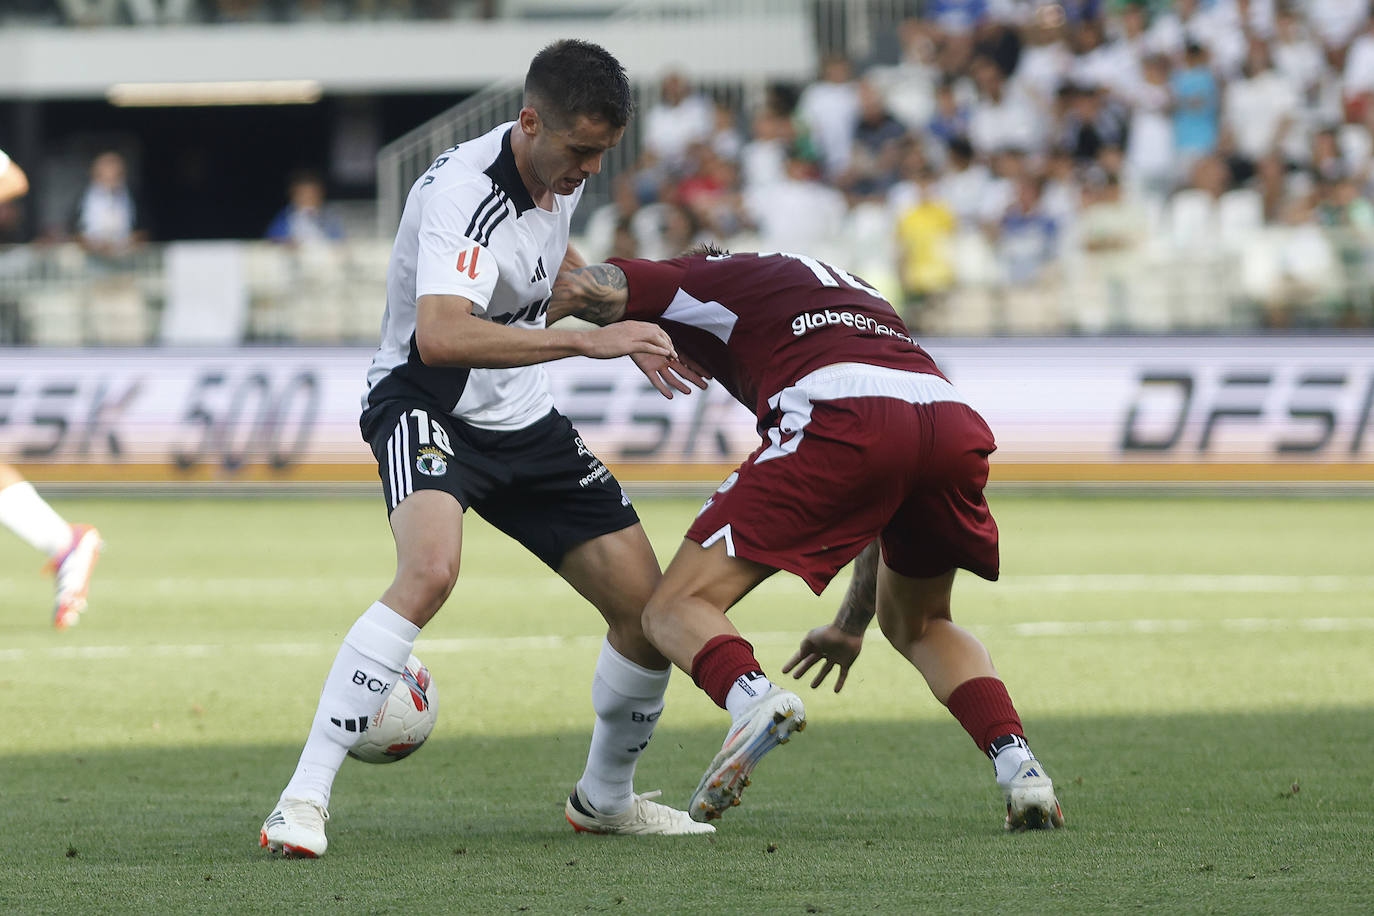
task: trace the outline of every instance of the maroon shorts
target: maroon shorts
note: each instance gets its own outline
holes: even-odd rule
[[[730,554],[795,573],[817,593],[874,538],[880,536],[885,563],[901,575],[924,579],[961,567],[993,581],[999,576],[998,531],[983,494],[989,471],[988,455],[997,447],[988,426],[972,408],[958,401],[913,402],[897,396],[867,396],[814,399],[804,391],[787,402],[788,388],[782,395],[778,423],[767,431],[769,438],[711,496],[686,535],[706,547],[724,539]]]

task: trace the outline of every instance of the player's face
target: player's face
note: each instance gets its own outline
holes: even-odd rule
[[[604,121],[580,116],[567,128],[557,128],[543,121],[531,144],[530,162],[539,181],[557,195],[570,195],[587,178],[601,171],[604,153],[619,143],[625,128],[617,128]]]

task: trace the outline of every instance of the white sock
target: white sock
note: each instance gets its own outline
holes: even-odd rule
[[[586,767],[578,784],[585,799],[599,812],[612,815],[626,810],[633,802],[633,775],[639,755],[647,744],[664,707],[664,696],[672,669],[655,670],[642,667],[619,654],[608,642],[603,642],[592,685],[592,701],[596,716]]]
[[[51,558],[59,557],[70,549],[73,539],[71,526],[47,504],[28,481],[20,481],[0,490],[0,522],[29,544]]]
[[[768,692],[772,685],[769,679],[761,674],[739,676],[727,694],[725,702],[727,710],[736,722],[743,713]]]
[[[358,737],[360,723],[364,724],[380,709],[392,686],[402,674],[420,628],[377,601],[355,623],[346,636],[325,682],[311,729],[297,767],[281,796],[314,801],[327,807],[333,781],[347,753]]]
[[[1014,739],[998,747],[996,741],[990,754],[995,768],[995,778],[999,785],[1006,785],[1015,775],[1021,764],[1027,760],[1035,758],[1024,738],[1012,734],[997,740],[1004,743],[1006,738]]]

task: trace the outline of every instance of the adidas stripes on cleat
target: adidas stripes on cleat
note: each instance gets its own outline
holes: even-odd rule
[[[740,794],[750,783],[750,774],[762,756],[775,747],[788,741],[793,734],[804,729],[806,722],[804,705],[796,694],[773,685],[767,693],[746,711],[742,718],[733,725],[720,751],[712,761],[690,800],[688,811],[693,820],[703,822],[719,818],[725,810],[740,803]]]
[[[1051,781],[1038,760],[1031,758],[1022,763],[1013,777],[1003,787],[1007,810],[1005,825],[1008,831],[1058,828],[1064,826],[1064,818]]]
[[[715,827],[695,822],[684,812],[650,801],[662,793],[655,791],[640,795],[634,795],[632,803],[626,811],[612,815],[597,812],[576,786],[565,804],[565,817],[577,832],[624,835],[681,835],[714,833]]]
[[[282,798],[263,824],[260,834],[260,846],[289,858],[318,858],[324,854],[328,846],[323,824],[330,818],[327,810],[317,803],[302,799]]]

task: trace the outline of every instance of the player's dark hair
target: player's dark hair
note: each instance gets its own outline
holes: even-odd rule
[[[633,112],[634,104],[625,70],[615,57],[598,45],[578,39],[565,39],[550,44],[538,53],[531,62],[524,85],[524,101],[546,120],[560,126],[570,125],[579,116],[607,122],[614,128],[625,128]]]
[[[728,256],[731,252],[727,249],[721,248],[710,242],[701,242],[694,245],[685,252],[684,256],[702,255],[720,257]]]

